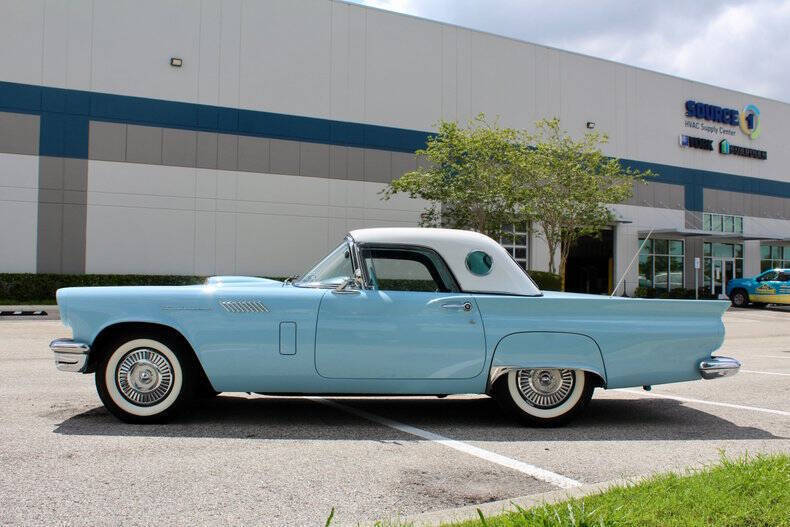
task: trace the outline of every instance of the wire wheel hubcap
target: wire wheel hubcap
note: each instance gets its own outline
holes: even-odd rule
[[[575,374],[573,370],[567,369],[526,369],[517,371],[517,383],[520,394],[528,404],[534,407],[544,409],[554,408],[565,402],[571,393],[575,384]]]
[[[153,349],[142,348],[133,350],[126,354],[120,362],[116,371],[116,383],[122,396],[135,405],[144,406],[149,406],[159,403],[168,396],[173,384],[173,367],[169,361],[164,355]]]

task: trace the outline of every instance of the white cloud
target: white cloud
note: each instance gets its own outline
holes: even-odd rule
[[[450,23],[574,51],[762,96],[790,102],[790,0],[697,0],[690,2],[679,0],[621,2],[614,0],[556,2],[556,0],[538,0],[528,3],[517,0],[355,0],[364,4]]]

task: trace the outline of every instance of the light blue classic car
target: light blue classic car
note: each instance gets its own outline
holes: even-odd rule
[[[99,397],[110,412],[126,422],[162,422],[188,407],[192,400],[226,391],[272,394],[373,394],[408,395],[491,394],[523,421],[543,426],[564,423],[587,404],[595,387],[615,388],[715,378],[735,374],[741,365],[733,359],[710,356],[722,343],[724,332],[721,316],[728,303],[716,301],[630,299],[540,291],[509,253],[491,238],[473,232],[442,229],[394,228],[353,230],[341,244],[299,280],[282,282],[252,277],[213,277],[201,286],[65,288],[56,293],[63,323],[72,329],[74,339],[59,339],[50,343],[59,370],[94,374]]]

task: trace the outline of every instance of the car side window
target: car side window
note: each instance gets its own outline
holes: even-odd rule
[[[758,282],[772,281],[777,280],[777,278],[779,274],[777,271],[770,271],[759,277],[757,279]]]
[[[362,249],[361,254],[365,268],[374,288],[386,291],[452,292],[458,291],[457,285],[439,256],[432,251],[425,249],[416,249],[371,247]]]
[[[786,282],[790,282],[790,272],[780,272],[778,278],[776,279],[777,281]]]

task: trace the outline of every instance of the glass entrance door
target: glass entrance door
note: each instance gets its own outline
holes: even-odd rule
[[[713,258],[712,263],[711,293],[719,298],[726,298],[725,294],[727,281],[734,278],[735,268],[735,258]]]

